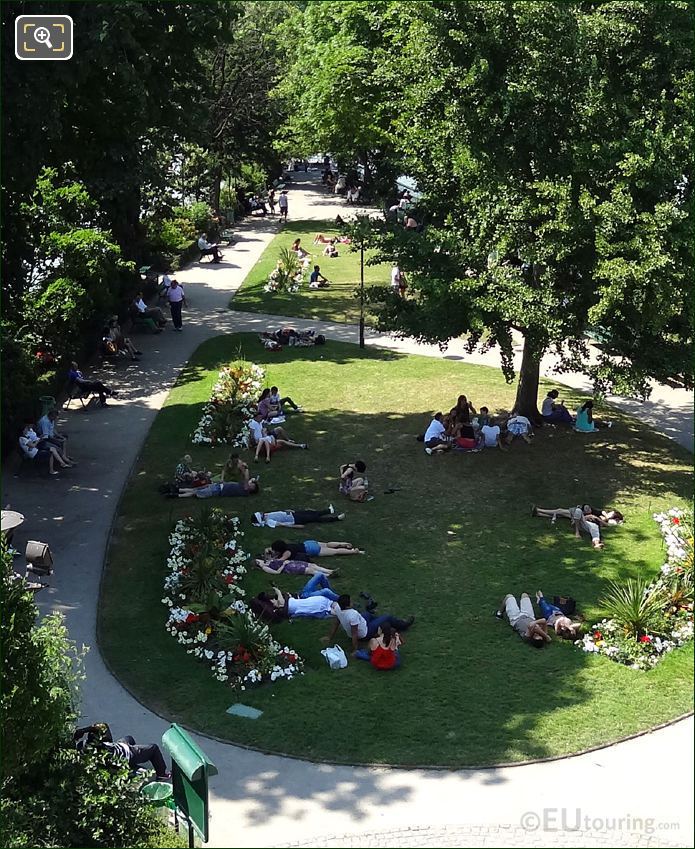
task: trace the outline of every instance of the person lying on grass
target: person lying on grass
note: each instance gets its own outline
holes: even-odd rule
[[[297,543],[288,543],[283,540],[275,540],[264,553],[270,556],[284,561],[295,558],[298,554],[312,557],[329,556],[342,556],[364,554],[365,552],[355,547],[349,542],[321,542],[314,540],[307,540]]]
[[[375,637],[371,639],[367,649],[358,649],[354,654],[355,658],[370,662],[373,667],[381,671],[385,671],[398,668],[402,664],[399,649],[404,643],[401,635],[388,624],[384,624],[379,628]]]
[[[352,463],[343,464],[340,468],[339,492],[354,501],[365,501],[368,495],[368,482],[364,475],[366,471],[366,465],[363,461],[359,460]]]
[[[332,642],[340,626],[352,642],[353,656],[357,656],[360,640],[376,637],[378,631],[386,625],[398,631],[404,631],[411,627],[416,619],[412,616],[407,619],[401,619],[390,614],[377,615],[375,611],[377,604],[372,599],[363,613],[352,607],[351,596],[344,594],[339,596],[336,602],[332,605],[331,612],[337,618],[330,633],[322,638],[322,642]]]
[[[251,610],[257,616],[267,621],[274,622],[295,618],[327,618],[331,615],[332,597],[338,598],[331,588],[325,575],[314,575],[298,595],[283,592],[278,588],[274,586],[271,593],[260,592],[250,603]]]
[[[549,517],[554,524],[558,516],[569,519],[575,531],[575,537],[580,538],[582,531],[590,536],[592,547],[599,549],[605,547],[600,537],[600,527],[622,524],[624,520],[623,514],[616,510],[608,508],[604,510],[593,507],[587,503],[571,508],[540,508],[535,505],[532,509],[532,516]]]
[[[581,623],[575,622],[563,613],[560,607],[550,603],[545,599],[541,590],[537,590],[536,599],[541,614],[545,619],[548,626],[554,628],[557,635],[564,639],[575,640],[579,638],[581,631]]]
[[[547,631],[547,621],[543,618],[537,619],[528,593],[522,593],[519,605],[513,595],[509,594],[504,597],[502,604],[502,610],[498,610],[496,614],[500,619],[505,615],[510,625],[519,635],[521,639],[537,648],[542,648],[546,643],[551,641]]]
[[[337,569],[331,570],[319,565],[298,560],[287,560],[283,561],[278,559],[267,560],[262,558],[256,558],[253,562],[255,567],[269,574],[274,575],[285,574],[294,576],[323,574],[329,577],[339,571]]]
[[[327,509],[317,510],[293,510],[262,512],[255,512],[252,517],[252,524],[257,527],[286,527],[303,528],[306,524],[317,523],[323,523],[341,521],[345,519],[345,513],[336,514],[332,504]]]
[[[258,479],[250,477],[247,464],[243,463],[239,466],[241,482],[226,482],[212,483],[206,486],[195,488],[183,488],[179,490],[178,497],[182,498],[195,497],[199,498],[218,497],[246,497],[257,494],[260,490]]]

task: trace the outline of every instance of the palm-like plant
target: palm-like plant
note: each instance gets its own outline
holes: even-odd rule
[[[254,658],[261,658],[267,651],[267,646],[271,639],[270,630],[267,625],[261,622],[250,614],[246,613],[233,616],[224,620],[219,620],[215,625],[215,634],[222,649],[229,651],[235,651],[242,647]]]
[[[661,634],[665,633],[664,609],[668,603],[668,597],[663,589],[651,587],[649,583],[642,579],[629,579],[623,584],[615,582],[611,584],[608,592],[600,603],[609,618],[614,620],[627,634],[638,638],[646,633]]]
[[[294,284],[296,276],[301,272],[302,268],[301,262],[295,253],[288,248],[282,248],[279,252],[279,265],[276,273],[277,291],[289,291]]]

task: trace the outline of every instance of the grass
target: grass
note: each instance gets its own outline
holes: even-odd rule
[[[590,624],[600,613],[597,602],[612,580],[656,573],[665,558],[652,512],[684,503],[690,492],[691,458],[683,449],[634,420],[611,413],[615,426],[590,438],[546,427],[531,446],[516,442],[508,453],[428,457],[413,437],[427,425],[431,411],[451,404],[461,392],[492,410],[509,406],[514,392],[494,369],[332,343],[323,348],[266,353],[251,334],[211,339],[198,350],[156,420],[121,502],[102,587],[99,624],[100,647],[117,677],[146,704],[175,721],[225,739],[295,755],[338,762],[378,762],[408,765],[479,765],[564,755],[656,725],[692,709],[692,646],[674,652],[651,672],[637,672],[557,642],[540,652],[530,648],[492,614],[504,592],[573,594]],[[290,435],[310,443],[310,451],[282,453],[261,470],[262,495],[250,501],[216,500],[215,504],[242,515],[245,550],[255,553],[275,537],[274,531],[250,528],[247,517],[251,510],[322,506],[333,500],[349,513],[336,534],[312,529],[285,532],[288,538],[344,538],[364,546],[368,556],[329,561],[342,569],[335,586],[347,592],[371,591],[383,610],[418,617],[403,651],[402,670],[379,674],[357,660],[340,672],[330,671],[319,652],[330,622],[303,619],[276,627],[277,638],[297,648],[307,661],[305,677],[237,694],[213,679],[207,667],[196,662],[164,631],[165,607],[160,603],[170,528],[178,517],[201,509],[202,501],[161,501],[156,487],[171,476],[178,457],[191,450],[197,465],[220,466],[225,454],[217,448],[193,448],[188,440],[220,366],[240,351],[267,367],[269,379],[306,408],[287,422]],[[582,500],[619,507],[628,517],[624,527],[608,530],[603,553],[575,540],[568,525],[530,518],[529,505],[568,506]],[[376,499],[367,505],[337,502],[336,474],[340,462],[363,457]],[[224,713],[237,700],[260,709],[264,715],[255,722]],[[266,588],[271,577],[255,572],[247,577],[249,593]],[[297,591],[302,579],[285,577],[280,586]]]
[[[356,294],[360,279],[360,267],[359,252],[350,250],[349,245],[338,245],[339,257],[330,259],[322,255],[324,245],[313,246],[313,241],[317,233],[322,233],[328,237],[336,236],[340,233],[330,221],[289,221],[265,250],[230,303],[230,307],[236,310],[265,313],[346,323],[356,323],[359,319],[359,304]],[[298,236],[304,249],[312,255],[312,265],[319,264],[322,272],[331,283],[330,289],[310,290],[307,283],[297,294],[275,293],[265,293],[263,289],[271,272],[275,268],[280,248],[289,247]],[[365,286],[380,284],[387,285],[390,281],[390,266],[386,264],[371,266],[365,265]]]

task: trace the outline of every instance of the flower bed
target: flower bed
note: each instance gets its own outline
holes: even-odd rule
[[[255,411],[256,402],[260,394],[265,378],[265,372],[260,366],[239,359],[227,365],[219,371],[218,379],[213,388],[210,400],[204,407],[202,415],[197,427],[192,436],[192,440],[194,444],[228,445],[235,447],[247,447],[249,437],[248,423]]]
[[[693,538],[692,515],[674,507],[666,513],[655,514],[654,518],[660,527],[667,553],[667,559],[657,579],[643,586],[636,581],[622,594],[617,586],[607,600],[606,605],[609,609],[616,606],[615,597],[620,596],[621,606],[615,609],[624,611],[624,615],[615,615],[598,622],[577,644],[585,651],[604,655],[615,661],[640,670],[651,669],[667,653],[691,640],[693,636]]]
[[[239,546],[239,519],[214,508],[205,508],[199,517],[188,517],[178,521],[170,537],[169,572],[164,583],[165,595],[162,601],[170,609],[165,629],[194,656],[209,663],[216,678],[242,690],[249,685],[293,677],[302,672],[303,662],[291,648],[279,645],[273,638],[267,625],[257,620],[247,608],[241,581],[246,571],[244,563],[248,556]]]

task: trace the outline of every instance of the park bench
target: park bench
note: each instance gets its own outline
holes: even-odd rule
[[[92,397],[99,394],[94,390],[86,388],[77,383],[78,382],[68,380],[65,391],[66,399],[64,406],[64,409],[68,409],[72,400],[79,400],[82,407],[85,408],[85,399],[88,399],[88,403],[90,402]]]

